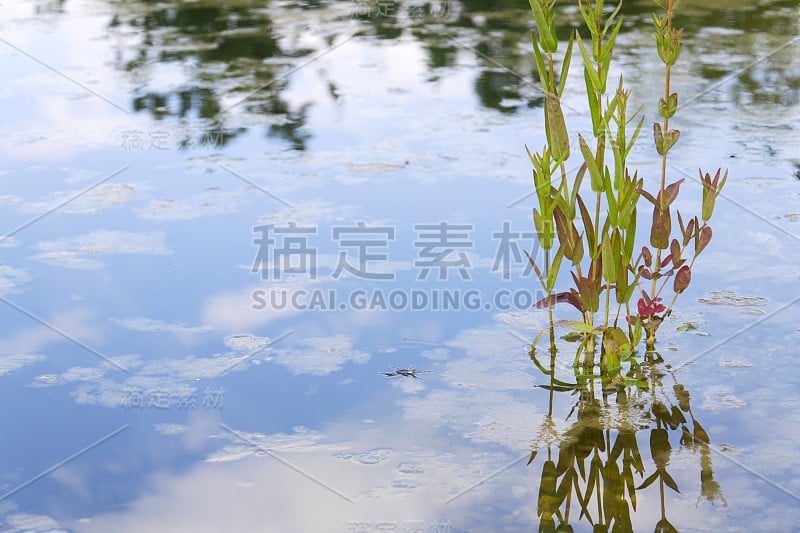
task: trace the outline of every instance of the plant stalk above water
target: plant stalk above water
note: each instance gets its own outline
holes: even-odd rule
[[[579,32],[572,32],[558,77],[553,54],[558,50],[553,0],[529,0],[539,33],[531,39],[545,101],[545,130],[547,143],[540,152],[529,152],[539,207],[533,209],[534,222],[545,257],[542,269],[528,256],[547,295],[536,307],[547,307],[550,324],[550,348],[555,351],[555,327],[562,324],[582,334],[584,362],[594,361],[596,337],[601,337],[600,364],[614,367],[632,354],[645,332],[647,351],[654,350],[657,329],[670,313],[678,295],[690,285],[693,263],[712,237],[707,223],[727,176],[700,174],[703,187],[702,220],[694,216],[686,225],[679,211],[680,239],[673,237],[671,204],[676,200],[682,180],[667,184],[667,154],[676,144],[681,132],[670,128],[670,120],[677,110],[678,96],[671,92],[671,70],[680,55],[683,32],[672,24],[678,0],[655,0],[665,14],[653,14],[657,53],[666,66],[665,92],[657,108],[662,121],[653,124],[655,148],[661,159],[660,183],[654,195],[644,189],[644,179],[628,169],[627,160],[644,122],[638,111],[630,115],[627,108],[629,95],[621,75],[616,91],[608,91],[607,84],[615,43],[622,24],[621,3],[606,16],[602,0],[579,0],[578,6],[591,39],[585,43]],[[565,164],[570,156],[571,141],[560,102],[564,92],[574,41],[578,44],[584,67],[584,82],[591,119],[594,150],[580,133],[577,137],[582,163],[570,183]],[[654,206],[649,241],[635,257],[638,200],[642,196]],[[565,301],[580,311],[581,321],[554,321],[554,305]],[[554,292],[562,264],[569,263],[574,287],[567,292]],[[587,206],[580,187],[587,173],[595,204]],[[662,294],[671,278],[674,295],[668,307],[661,304]],[[638,292],[637,314],[631,314],[631,301]],[[621,314],[624,318],[627,332],[618,326]],[[552,185],[554,176],[560,177],[558,186]],[[642,279],[651,282],[643,289]]]

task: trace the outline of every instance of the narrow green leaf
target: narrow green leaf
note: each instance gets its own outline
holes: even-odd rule
[[[580,195],[578,193],[577,198],[585,233],[590,256],[593,259],[597,257],[597,243],[595,231],[591,217]]]
[[[596,93],[587,90],[587,95],[593,127],[593,133],[596,137],[600,136],[604,128],[604,119],[601,113],[600,104],[596,96]],[[584,77],[587,88],[590,87],[591,81],[589,74],[590,70],[584,68]]]
[[[593,36],[596,32],[596,29],[592,15],[584,8],[582,1],[579,1],[579,9],[587,27]]]
[[[529,253],[525,249],[525,253],[527,257],[539,280],[543,287],[546,287],[546,282],[545,284],[544,278],[539,268]]]
[[[622,7],[623,3],[621,0],[617,6],[609,16],[606,22],[602,31],[602,35],[605,36],[610,26],[613,22]],[[621,18],[618,24],[622,22]]]
[[[721,182],[716,186],[716,193],[718,196],[721,192],[727,181],[728,177],[728,171],[726,168],[726,170],[723,177]],[[716,175],[719,175],[720,170],[718,170]]]
[[[534,223],[541,246],[546,250],[552,249],[554,238],[553,223],[550,218],[544,219],[538,211],[534,207],[533,212]]]
[[[570,66],[574,41],[575,32],[571,32],[569,41],[562,65],[560,78],[559,82],[558,93],[559,100],[563,94]]]
[[[633,190],[630,189],[626,191],[623,191],[619,203],[619,220],[617,226],[622,229],[627,229],[631,224],[630,220],[634,215],[638,201],[638,195],[635,194]]]
[[[712,216],[715,204],[716,195],[705,190],[703,191],[702,206],[702,218],[704,222],[707,222]]]
[[[552,198],[552,200],[555,205],[554,212],[554,216],[556,210],[561,210],[565,216],[567,220],[573,220],[575,217],[575,212],[571,209],[570,204],[565,198],[558,194],[555,194]]]
[[[549,79],[548,72],[545,65],[543,56],[540,50],[536,37],[532,31],[531,35],[535,59],[540,80],[543,92],[549,92]]]
[[[618,227],[618,216],[619,212],[617,203],[608,169],[606,167],[604,174],[604,190],[608,204],[608,219],[611,223],[612,227]]]
[[[548,275],[547,280],[547,285],[546,289],[549,293],[553,290],[558,273],[564,253],[564,246],[560,245],[558,250],[555,256]]]
[[[608,104],[603,120],[603,124],[604,130],[610,133],[610,122],[613,120],[616,124],[617,118],[615,113],[617,109],[620,105],[620,99],[615,95]]]
[[[572,219],[576,218],[575,217],[576,211],[576,200],[578,192],[582,183],[582,181],[587,169],[586,163],[583,163],[579,169],[574,180],[573,187],[571,194],[569,209],[569,213]]]
[[[618,191],[621,187],[624,174],[624,167],[625,159],[617,141],[612,140],[611,145],[614,157],[614,172],[613,189]]]
[[[580,149],[591,178],[591,187],[594,192],[602,192],[603,188],[603,177],[598,167],[597,162],[591,149],[583,137],[579,133],[579,139]]]
[[[636,225],[636,210],[634,207],[633,211],[633,215],[629,218],[627,226],[625,229],[625,236],[623,249],[626,262],[630,262],[633,256],[633,250],[635,245]]]
[[[629,288],[627,263],[625,259],[621,254],[616,258],[618,271],[616,281],[615,297],[618,304],[624,304],[628,302],[627,293]]]
[[[580,50],[584,61],[585,71],[589,75],[592,90],[596,93],[603,93],[600,89],[602,85],[597,73],[594,69],[594,65],[587,51],[579,34],[576,34]]]
[[[539,32],[539,37],[541,41],[542,47],[546,52],[554,53],[557,49],[557,40],[555,36],[555,30],[553,22],[553,15],[546,3],[541,0],[528,0]]]
[[[616,258],[613,257],[613,251],[611,243],[611,239],[607,236],[605,236],[602,241],[601,246],[601,250],[603,259],[602,263],[603,271],[603,276],[606,281],[610,283],[615,283],[617,276],[617,263]]]
[[[547,114],[546,119],[549,135],[550,147],[555,159],[558,163],[568,160],[570,149],[569,137],[562,110],[557,95],[551,91],[546,94],[546,108]]]
[[[611,238],[613,258],[622,257],[622,246],[623,248],[622,240],[622,236],[618,228],[613,228],[613,232]]]
[[[629,155],[638,136],[642,128],[644,121],[644,117],[641,117],[632,137],[625,150],[625,158]]]
[[[600,84],[599,88],[600,88],[599,92],[605,95],[607,88],[607,80],[611,62],[611,57],[609,57],[605,60],[601,59],[599,64],[600,70],[598,77]]]
[[[592,333],[596,330],[592,325],[580,321],[566,320],[560,320],[554,324],[560,327],[566,327],[574,331],[584,333]]]
[[[640,344],[643,334],[643,328],[641,320],[639,317],[636,317],[636,323],[634,327],[634,333],[633,346],[637,346]]]
[[[538,162],[536,157],[530,150],[526,143],[525,148],[531,162],[534,166],[534,167],[538,166]]]

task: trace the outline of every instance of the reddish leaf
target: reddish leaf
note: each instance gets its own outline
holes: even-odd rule
[[[680,179],[680,180],[667,186],[664,192],[664,206],[667,207],[673,203],[678,194],[680,186],[685,179]]]
[[[671,241],[670,248],[671,256],[674,264],[678,265],[677,264],[681,259],[681,248],[680,244],[676,238]]]
[[[691,281],[691,271],[688,265],[684,265],[686,266],[681,267],[675,276],[673,288],[676,293],[680,293],[684,291],[689,285]]]
[[[693,217],[689,222],[686,227],[686,229],[683,233],[683,246],[687,246],[689,242],[694,235],[695,227],[695,220]]]
[[[548,305],[548,300],[552,306],[559,303],[568,303],[574,306],[579,312],[585,312],[585,310],[574,292],[570,291],[571,292],[563,292],[551,295],[542,299],[534,304],[534,308],[546,308]]]
[[[560,207],[556,206],[553,210],[553,214],[555,222],[558,238],[561,243],[566,245],[569,241],[569,234],[568,221],[566,216]]]
[[[712,237],[712,231],[710,226],[705,226],[700,233],[699,242],[695,254],[698,255],[707,245],[710,241]]]
[[[645,264],[648,268],[652,266],[652,255],[650,251],[647,247],[643,247],[642,250],[642,254]]]
[[[662,304],[660,304],[661,298],[659,297],[650,300],[646,293],[643,293],[643,297],[638,300],[637,309],[641,317],[645,318],[661,312],[665,311],[666,307]]]
[[[659,204],[658,200],[651,194],[645,190],[643,189],[635,189],[635,192],[646,198],[649,201],[655,206],[658,206]]]
[[[665,249],[669,247],[669,239],[671,231],[671,217],[669,208],[665,208],[663,212],[656,206],[653,211],[652,224],[650,238],[650,243],[654,248],[661,249]]]

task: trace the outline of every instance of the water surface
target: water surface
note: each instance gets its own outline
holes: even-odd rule
[[[0,514],[4,531],[516,531],[567,523],[580,532],[613,515],[622,530],[650,531],[665,518],[679,531],[797,531],[800,484],[796,312],[800,224],[798,101],[800,75],[797,1],[682,3],[678,22],[688,33],[674,81],[683,103],[675,121],[682,132],[669,175],[696,179],[697,168],[730,167],[731,177],[713,218],[714,240],[696,267],[692,285],[659,337],[662,362],[612,387],[593,379],[573,395],[572,345],[564,342],[555,365],[529,346],[547,318],[529,305],[540,296],[523,256],[502,255],[504,241],[534,253],[530,167],[523,146],[542,147],[542,99],[530,50],[530,10],[524,2],[162,2],[90,1],[22,1],[0,5],[0,58],[7,74],[0,98],[2,260],[0,282],[4,305],[0,377],[3,402]],[[650,1],[626,3],[616,62],[650,124],[663,83],[649,25]],[[551,467],[586,488],[595,456],[605,467],[604,508],[594,495],[585,517],[573,491],[570,510],[553,508]],[[578,85],[566,94],[568,125],[586,132],[590,123]],[[631,161],[649,181],[660,172],[655,152],[644,137]],[[614,475],[611,463],[638,488],[654,473],[667,471],[680,493],[661,478],[634,493]],[[677,206],[696,213],[701,188],[689,180]],[[448,269],[430,265],[444,231],[452,246]],[[565,40],[580,13],[560,6],[558,35]],[[395,368],[430,372],[388,378]],[[312,309],[280,305],[282,296]],[[699,329],[677,332],[688,321]]]

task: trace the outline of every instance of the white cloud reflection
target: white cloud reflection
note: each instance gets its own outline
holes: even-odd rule
[[[11,267],[7,265],[0,265],[0,296],[5,295],[16,290],[18,286],[31,280],[31,276],[24,270]]]
[[[370,359],[370,354],[354,348],[351,340],[343,335],[329,337],[320,337],[303,339],[288,348],[277,347],[274,352],[274,361],[287,368],[294,374],[326,375],[342,369],[345,364],[349,363],[364,364]]]
[[[43,361],[47,358],[43,355],[33,354],[7,354],[3,355],[0,355],[0,376],[4,376],[18,369],[28,365]]]
[[[168,323],[155,319],[151,319],[140,317],[121,319],[112,318],[110,319],[114,324],[133,331],[150,332],[162,332],[183,335],[193,335],[204,334],[214,330],[208,326],[188,326],[182,323]]]
[[[127,203],[133,196],[136,190],[135,185],[122,183],[107,183],[98,186],[71,201],[59,209],[59,212],[74,214],[95,214],[110,208]],[[0,196],[0,202],[28,215],[38,215],[56,209],[61,204],[82,191],[82,189],[59,191],[51,193],[43,200],[29,201],[14,195],[6,195]]]
[[[147,479],[137,497],[124,506],[69,525],[79,532],[163,530],[199,532],[225,530],[344,531],[358,524],[394,524],[397,528],[446,523],[513,530],[537,523],[536,505],[541,459],[526,467],[531,441],[537,439],[546,409],[533,393],[533,368],[527,357],[527,345],[509,333],[509,316],[497,316],[495,322],[461,331],[442,348],[426,346],[440,366],[421,380],[395,381],[396,386],[424,384],[425,388],[403,396],[387,384],[391,405],[378,405],[381,392],[375,395],[376,406],[364,406],[357,416],[328,417],[318,428],[304,427],[264,434],[251,429],[203,427],[202,439],[216,444],[203,461],[182,472],[158,473]],[[699,457],[689,449],[675,447],[669,468],[683,494],[667,496],[667,515],[678,525],[742,532],[740,517],[749,516],[765,528],[780,527],[781,521],[798,516],[787,499],[767,504],[765,487],[755,483],[752,474],[720,458],[713,458],[715,478],[721,480],[726,498],[738,507],[711,509],[708,502],[699,503]],[[312,338],[281,349],[275,347],[263,357],[299,373],[325,374],[370,356],[345,336]],[[145,362],[135,357],[128,364],[139,376],[128,385],[146,384],[149,378],[166,378],[188,384],[218,357]],[[653,486],[640,500],[632,519],[635,530],[651,530],[662,514]],[[250,334],[234,334],[224,339],[232,357],[269,347],[269,338]],[[166,438],[183,439],[197,421],[160,425],[155,429]],[[84,385],[97,381],[96,374],[86,369],[73,369],[58,378]],[[781,439],[781,458],[791,458],[797,446],[789,439]],[[523,329],[538,319],[528,316],[517,324]],[[94,396],[112,390],[99,387]],[[736,459],[749,462],[751,454]]]
[[[223,191],[217,188],[209,188],[200,193],[180,199],[160,198],[151,200],[147,207],[139,210],[139,216],[146,220],[159,222],[189,220],[209,216],[236,212],[242,200],[243,190],[229,191]]]
[[[93,258],[100,255],[145,254],[161,255],[171,253],[165,242],[165,234],[161,232],[142,233],[107,230],[98,230],[79,236],[52,241],[45,241],[38,243],[36,247],[40,252],[34,258],[51,264],[79,269],[95,269],[102,268],[106,264]]]

